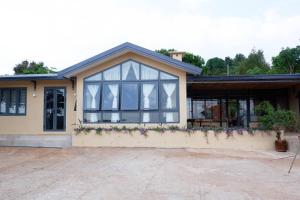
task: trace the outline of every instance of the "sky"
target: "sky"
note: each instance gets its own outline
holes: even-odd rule
[[[29,0],[0,0],[0,74],[13,74],[13,67],[22,60],[37,61],[43,61],[47,67],[55,67],[58,71],[125,42],[130,42],[152,50],[163,48],[173,48],[180,51],[185,51],[200,55],[206,60],[213,57],[224,57],[229,56],[233,57],[237,53],[248,55],[252,48],[264,50],[266,59],[270,64],[272,56],[278,54],[282,47],[293,47],[300,44],[300,0],[225,0],[134,0],[130,1],[120,0]]]

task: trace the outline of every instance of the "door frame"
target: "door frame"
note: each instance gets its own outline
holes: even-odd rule
[[[64,86],[56,86],[52,87],[44,87],[44,97],[43,104],[44,102],[43,109],[43,131],[46,132],[65,132],[66,130],[66,113],[67,105],[66,107],[67,99],[67,88]],[[55,129],[51,129],[53,130],[46,129],[46,90],[49,89],[64,89],[65,94],[64,103],[64,128],[59,130]],[[55,100],[57,99],[55,94],[54,98],[54,102],[58,102]]]

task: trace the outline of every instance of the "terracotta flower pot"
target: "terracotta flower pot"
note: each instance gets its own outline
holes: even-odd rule
[[[275,148],[277,152],[286,152],[288,149],[288,144],[286,140],[284,140],[278,139],[280,140],[276,140],[275,143]]]

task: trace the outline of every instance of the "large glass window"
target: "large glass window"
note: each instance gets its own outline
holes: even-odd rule
[[[121,109],[124,110],[138,110],[138,102],[139,98],[138,91],[138,84],[136,83],[123,83],[122,86],[122,92],[121,105]]]
[[[0,115],[24,115],[26,112],[26,89],[24,88],[0,88]]]
[[[170,123],[175,123],[179,121],[178,77],[159,70],[155,68],[137,62],[132,60],[130,60],[107,69],[102,72],[97,73],[84,79],[84,100],[83,104],[84,112],[83,117],[85,123]]]
[[[217,99],[201,99],[197,100],[193,100],[192,103],[193,114],[193,118],[199,120],[197,121],[201,122],[201,125],[207,125],[204,123],[209,122],[209,123],[216,122],[220,122],[221,106],[220,101]]]
[[[119,84],[113,83],[105,83],[103,86],[103,94],[102,92],[103,99],[102,97],[103,101],[102,109],[105,110],[118,110],[119,106],[118,107],[119,93]]]

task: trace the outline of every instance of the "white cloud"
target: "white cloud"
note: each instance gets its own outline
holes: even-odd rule
[[[24,59],[43,61],[49,66],[53,66],[62,69],[126,41],[132,42],[150,49],[167,48],[175,48],[179,50],[184,50],[200,54],[203,58],[233,56],[239,52],[246,54],[254,47],[263,49],[268,60],[284,46],[294,46],[299,43],[300,35],[300,14],[296,16],[281,16],[278,9],[271,8],[266,10],[262,16],[209,16],[202,14],[201,10],[210,0],[193,0],[161,1],[155,0],[147,3],[140,1],[98,1],[94,0],[82,1],[38,1],[34,0],[22,1],[11,0],[1,4],[0,9],[0,24],[1,28],[0,35],[0,74],[11,73],[14,65]]]

